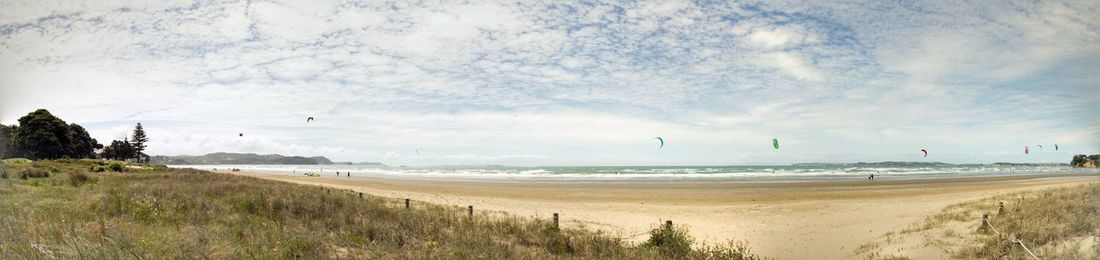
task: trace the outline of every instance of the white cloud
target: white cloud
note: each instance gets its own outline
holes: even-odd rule
[[[1100,96],[1083,95],[1100,81],[1088,68],[1097,66],[1100,41],[1095,2],[1049,2],[996,5],[928,2],[899,7],[892,3],[859,4],[836,2],[699,3],[683,1],[581,3],[441,2],[389,5],[384,3],[242,2],[178,2],[78,3],[39,1],[30,3],[4,2],[0,20],[0,122],[10,123],[28,111],[44,106],[69,121],[84,123],[104,138],[116,138],[117,126],[146,122],[155,141],[149,148],[158,153],[196,153],[230,151],[329,156],[339,160],[391,160],[403,164],[463,163],[596,164],[758,163],[827,160],[899,159],[918,146],[961,151],[948,161],[987,161],[999,158],[972,149],[991,146],[1008,152],[1026,142],[1098,143],[1095,120],[1079,114],[1096,113]],[[786,140],[794,157],[763,155],[749,144],[776,137]],[[669,148],[655,153],[648,138],[667,135]],[[411,156],[416,146],[429,146],[429,155]],[[308,125],[300,125],[307,115],[320,119]],[[1020,160],[1057,160],[1052,156]],[[1050,131],[1027,131],[1039,125]]]

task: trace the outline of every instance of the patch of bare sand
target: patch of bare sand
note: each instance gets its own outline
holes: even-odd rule
[[[560,214],[564,225],[585,226],[619,234],[634,242],[645,240],[645,235],[631,236],[644,232],[665,219],[690,226],[691,235],[699,242],[714,244],[732,240],[746,240],[756,254],[782,259],[851,259],[858,246],[916,222],[925,216],[939,212],[948,205],[1004,193],[1068,186],[1100,181],[1100,175],[1052,175],[911,180],[749,183],[728,181],[600,181],[582,182],[548,181],[446,180],[400,179],[363,176],[348,178],[331,176],[317,177],[293,176],[262,173],[238,173],[246,176],[347,189],[380,196],[449,205],[473,205],[479,211],[499,211],[517,215],[545,218],[556,212]],[[936,258],[944,255],[913,247],[914,252]]]

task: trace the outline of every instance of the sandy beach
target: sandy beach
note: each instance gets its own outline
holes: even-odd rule
[[[477,211],[497,211],[511,214],[546,218],[558,212],[566,226],[583,226],[607,231],[633,241],[645,240],[645,235],[638,235],[664,220],[689,225],[691,234],[699,242],[713,244],[731,240],[744,240],[757,254],[780,259],[845,259],[857,257],[851,252],[861,244],[905,227],[949,205],[1003,193],[1078,185],[1100,181],[1100,175],[1052,174],[1021,176],[858,181],[774,182],[751,183],[728,181],[590,181],[586,182],[491,180],[442,180],[402,179],[361,176],[351,178],[331,176],[312,177],[250,172],[235,173],[260,178],[353,190],[384,197],[409,198],[414,201],[451,205],[473,205]]]

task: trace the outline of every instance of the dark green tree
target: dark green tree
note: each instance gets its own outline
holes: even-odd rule
[[[17,129],[16,125],[8,126],[0,124],[0,159],[7,158],[15,157],[19,156],[14,153],[13,144],[13,140],[15,132]]]
[[[67,153],[70,158],[95,158],[95,150],[103,148],[103,147],[98,141],[91,137],[87,131],[82,126],[75,124],[69,124],[69,139],[71,142],[69,146],[70,151]]]
[[[146,143],[148,139],[142,126],[141,123],[138,123],[133,131],[131,144],[135,152],[135,157],[140,159],[144,157],[144,151],[146,147]]]
[[[135,150],[128,140],[119,141],[121,140],[113,140],[111,144],[103,148],[103,149],[99,157],[103,158],[117,160],[124,160],[137,157],[135,155]]]
[[[17,153],[24,157],[35,160],[42,159],[55,159],[65,157],[71,151],[68,147],[71,143],[69,131],[69,126],[62,120],[54,116],[45,109],[39,109],[19,119],[19,125],[14,137],[14,147]]]

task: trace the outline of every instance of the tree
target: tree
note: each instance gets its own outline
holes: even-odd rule
[[[103,149],[99,157],[103,158],[117,160],[124,160],[136,157],[134,153],[134,149],[130,142],[127,140],[122,141],[118,140],[113,140],[111,144],[103,148]]]
[[[68,133],[70,142],[68,156],[72,158],[95,158],[95,150],[103,148],[103,147],[98,141],[91,137],[88,133],[82,126],[75,124],[70,124]]]
[[[135,157],[141,159],[139,158],[145,157],[143,152],[146,147],[146,143],[148,139],[145,134],[145,132],[141,124],[142,123],[138,123],[133,131],[131,144],[133,148],[135,153]]]
[[[0,159],[14,157],[16,157],[13,147],[13,140],[14,134],[17,129],[16,125],[8,126],[0,124]]]
[[[39,109],[19,119],[19,126],[0,126],[0,157],[26,157],[32,159],[85,158],[95,157],[95,150],[102,147],[83,127],[77,124],[68,124],[63,120],[54,116],[48,111],[44,109]]]
[[[55,159],[67,156],[69,151],[68,146],[71,144],[69,130],[69,126],[62,120],[54,116],[45,109],[39,109],[19,119],[19,125],[14,137],[14,144],[16,152],[23,156],[33,160],[44,159]]]

